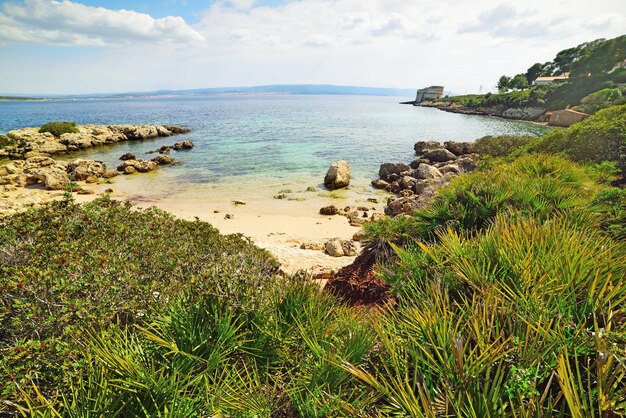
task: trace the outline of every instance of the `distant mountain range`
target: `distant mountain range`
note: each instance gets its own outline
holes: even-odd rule
[[[415,95],[415,89],[381,88],[375,87],[342,86],[332,85],[298,84],[292,85],[273,85],[242,87],[226,87],[180,90],[162,90],[146,92],[137,92],[115,93],[68,95],[32,95],[38,98],[57,98],[61,99],[76,98],[117,98],[140,97],[169,96],[204,95],[239,94],[300,94],[323,95],[360,95],[383,96],[411,97]],[[0,97],[4,99],[23,97],[25,96],[6,94]]]

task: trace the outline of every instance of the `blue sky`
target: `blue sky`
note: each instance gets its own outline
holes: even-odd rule
[[[216,2],[215,0],[174,0],[156,1],[144,0],[134,1],[112,0],[107,1],[93,0],[81,1],[82,4],[98,7],[105,7],[111,9],[129,9],[148,14],[156,18],[168,16],[181,16],[190,24],[197,23],[200,19],[201,13]],[[287,2],[283,0],[265,0],[255,2],[255,5],[273,7],[278,6]]]
[[[626,33],[626,3],[622,0],[598,0],[591,2],[560,0],[198,0],[129,1],[62,0],[0,0],[0,93],[23,94],[69,94],[276,84],[329,84],[413,88],[439,84],[456,93],[488,91],[494,87],[500,75],[524,72],[531,64],[552,59],[558,51],[597,38],[611,38]]]

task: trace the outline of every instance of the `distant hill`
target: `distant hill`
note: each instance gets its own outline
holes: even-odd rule
[[[194,95],[246,94],[299,94],[322,95],[359,95],[382,96],[414,96],[416,90],[408,89],[369,87],[327,85],[307,84],[295,84],[293,85],[272,85],[241,87],[225,87],[177,90],[163,90],[143,92],[107,93],[101,94],[61,95],[56,96],[46,95],[37,95],[38,97],[67,99],[68,98],[108,98],[131,97],[177,96]],[[11,99],[5,96],[4,99]]]

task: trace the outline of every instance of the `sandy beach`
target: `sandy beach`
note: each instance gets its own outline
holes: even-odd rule
[[[150,173],[146,175],[120,176],[112,180],[112,184],[87,184],[80,182],[80,187],[95,192],[89,195],[74,194],[75,200],[80,203],[91,201],[102,194],[109,188],[113,189],[111,197],[118,200],[128,200],[137,206],[143,208],[154,206],[169,212],[179,218],[191,220],[196,218],[208,222],[224,234],[240,233],[249,238],[257,245],[271,252],[279,261],[285,270],[292,273],[303,269],[314,273],[336,270],[351,263],[355,257],[331,257],[322,250],[300,249],[303,243],[323,244],[334,237],[349,241],[361,227],[351,226],[348,219],[342,215],[324,216],[319,214],[319,208],[332,204],[340,208],[366,205],[370,209],[369,213],[382,213],[386,194],[372,189],[371,198],[376,198],[380,203],[368,202],[365,197],[370,193],[360,188],[358,192],[349,190],[342,191],[341,198],[329,198],[326,191],[300,193],[303,197],[288,199],[273,199],[270,190],[260,195],[257,191],[235,190],[230,193],[217,191],[206,197],[185,197],[157,194],[151,191],[151,183],[158,182],[158,173]],[[62,198],[64,192],[44,190],[42,186],[32,186],[24,188],[10,188],[0,194],[0,213],[7,214],[28,206],[37,205],[50,200]],[[245,200],[245,204],[234,204],[235,196]]]

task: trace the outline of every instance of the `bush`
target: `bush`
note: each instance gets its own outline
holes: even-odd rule
[[[615,88],[609,88],[601,90],[584,97],[581,101],[580,105],[573,109],[588,113],[595,113],[600,110],[608,107],[621,104],[626,103],[626,99],[623,95],[622,91],[626,92],[626,84]]]
[[[45,133],[47,132],[52,134],[56,137],[60,137],[62,134],[69,133],[78,133],[80,132],[77,126],[74,122],[58,121],[50,122],[40,127],[39,132],[41,133]]]
[[[505,157],[521,147],[526,146],[539,139],[537,137],[529,136],[503,135],[498,136],[486,136],[476,140],[476,148],[478,153],[485,156],[496,157]]]
[[[82,207],[65,201],[0,219],[0,351],[6,355],[0,356],[0,387],[5,388],[5,395],[16,388],[15,384],[25,387],[33,380],[46,392],[70,379],[82,365],[82,350],[76,342],[85,331],[145,322],[162,311],[167,304],[181,293],[192,291],[199,297],[215,296],[228,299],[232,305],[249,311],[261,304],[263,292],[270,292],[278,265],[266,251],[259,249],[239,235],[222,236],[215,228],[204,222],[179,220],[158,209],[136,210],[110,199],[98,199]]]
[[[3,135],[0,135],[0,148],[4,148],[4,147],[12,145],[15,143],[12,139],[7,136]]]
[[[626,189],[616,188],[610,188],[597,194],[591,203],[591,210],[599,214],[601,218],[600,225],[605,230],[616,240],[626,240]]]
[[[380,410],[392,416],[592,416],[584,411],[597,410],[607,415],[619,415],[625,408],[623,380],[626,376],[623,351],[609,348],[624,341],[625,332],[621,306],[626,297],[626,284],[622,279],[626,273],[625,248],[598,233],[593,224],[582,224],[566,215],[557,214],[544,221],[516,213],[501,213],[488,228],[477,234],[440,229],[436,243],[398,249],[398,261],[385,266],[384,275],[394,282],[404,282],[398,308],[387,312],[374,324],[381,346],[369,368],[347,365],[347,369],[380,396]],[[583,405],[577,403],[573,395],[586,399]]]
[[[591,162],[616,161],[621,170],[626,170],[626,105],[620,105],[601,110],[594,115],[564,130],[555,130],[545,135],[540,142],[531,147],[530,151],[545,153],[564,153],[573,160],[579,162]]]

